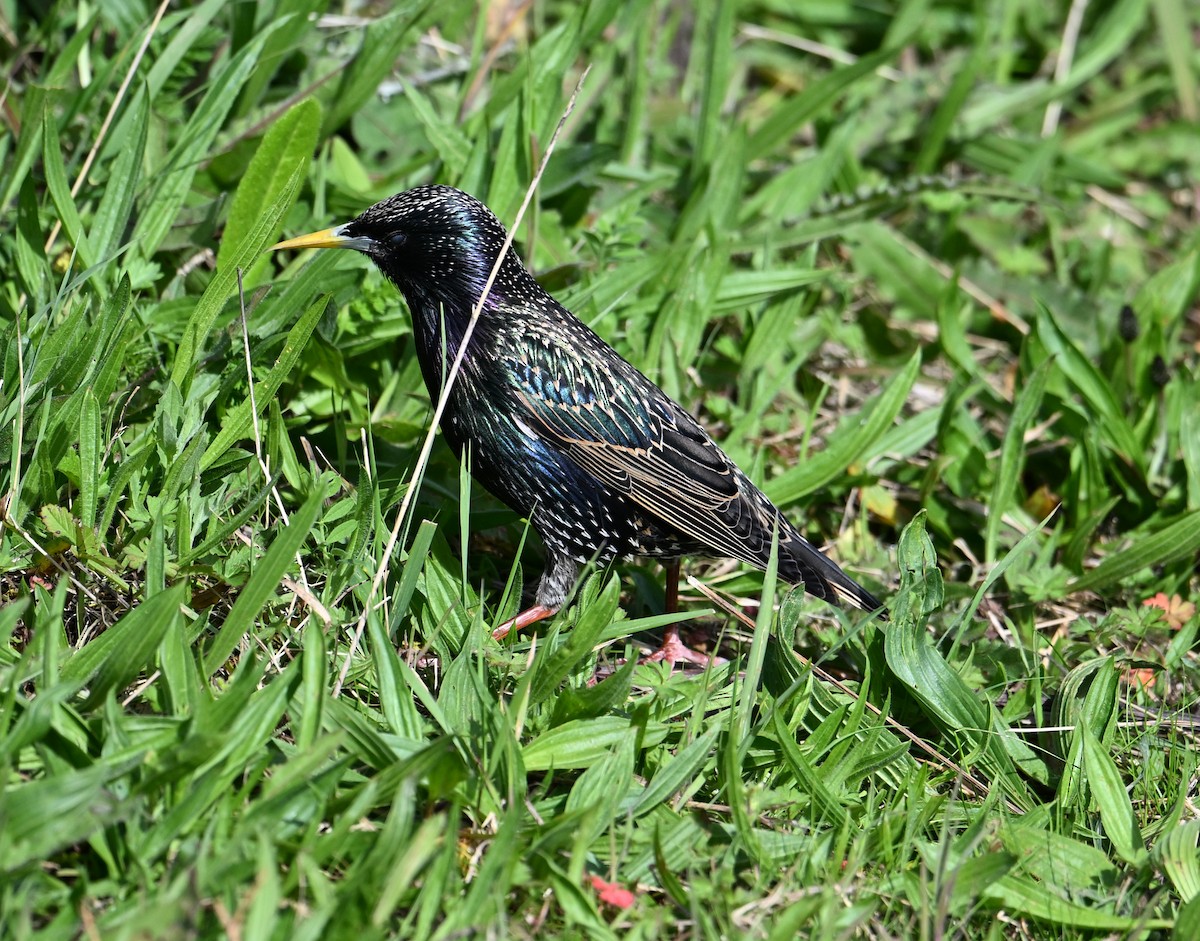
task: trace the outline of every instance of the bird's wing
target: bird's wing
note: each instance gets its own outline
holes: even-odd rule
[[[509,360],[507,365],[518,380],[524,425],[612,489],[625,495],[653,516],[723,555],[761,566],[769,553],[772,520],[766,517],[765,499],[691,416],[625,361],[616,358],[599,364],[587,356],[538,356],[537,365]]]

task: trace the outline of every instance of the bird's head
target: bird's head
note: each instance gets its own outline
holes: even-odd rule
[[[386,276],[398,286],[413,307],[433,305],[468,312],[477,301],[506,238],[505,228],[482,202],[457,189],[442,185],[425,185],[411,189],[374,204],[350,222],[276,244],[272,249],[319,248],[344,248],[357,250],[368,256]],[[489,302],[496,303],[533,281],[511,247],[489,296]]]

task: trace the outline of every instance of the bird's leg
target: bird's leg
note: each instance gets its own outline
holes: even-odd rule
[[[679,636],[678,626],[673,624],[664,629],[663,642],[659,650],[647,657],[645,662],[653,662],[664,661],[670,663],[684,661],[707,667],[714,660],[710,656],[692,650],[682,642]],[[681,564],[679,559],[671,559],[664,564],[665,574],[665,613],[675,613],[678,609],[680,569]]]
[[[500,641],[511,632],[518,631],[541,620],[551,617],[557,613],[559,609],[538,604],[527,609],[502,624],[493,631],[493,638]]]
[[[672,559],[667,561],[664,567],[665,573],[665,613],[675,613],[678,609],[681,562],[679,559]]]

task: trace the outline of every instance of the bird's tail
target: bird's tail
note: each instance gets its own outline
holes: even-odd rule
[[[831,603],[875,613],[883,620],[888,620],[888,611],[883,603],[848,575],[835,563],[796,532],[792,538],[780,546],[780,577],[795,583],[803,582],[806,591]]]
[[[841,581],[830,581],[830,587],[841,604],[848,604],[864,611],[877,613],[880,620],[889,620],[889,612],[883,603],[860,585],[839,570]]]

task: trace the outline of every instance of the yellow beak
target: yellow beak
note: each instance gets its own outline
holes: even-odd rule
[[[312,248],[354,248],[355,240],[339,234],[340,226],[322,230],[294,238],[282,241],[270,247],[270,250],[299,249]]]

